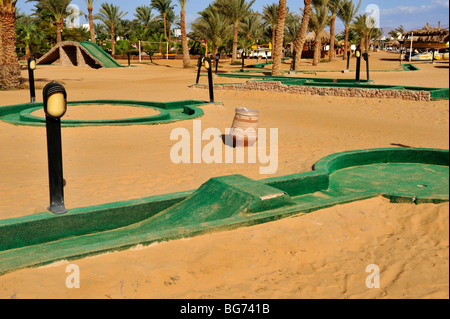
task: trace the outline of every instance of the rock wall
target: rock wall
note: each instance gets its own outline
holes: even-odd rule
[[[392,98],[419,101],[431,101],[431,93],[427,91],[411,91],[403,90],[381,89],[352,88],[338,87],[319,87],[305,86],[285,85],[278,81],[269,81],[265,82],[248,82],[243,84],[215,85],[214,90],[252,91],[281,92],[285,93],[313,95],[349,97],[376,98]]]

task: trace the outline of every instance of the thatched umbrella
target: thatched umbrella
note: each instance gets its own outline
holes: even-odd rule
[[[323,30],[320,35],[322,44],[330,44],[330,40],[331,38],[330,33],[325,30]],[[307,36],[305,42],[305,43],[310,45],[314,43],[316,38],[316,36],[315,32],[310,32]],[[335,44],[338,44],[339,40],[335,39]]]
[[[408,47],[411,43],[411,39],[413,42],[413,48],[428,49],[443,49],[448,47],[449,35],[449,30],[441,28],[428,28],[420,30],[410,31],[403,34],[405,41],[404,45]]]
[[[390,41],[385,43],[386,48],[387,47],[391,47],[396,48],[400,47],[400,42],[397,40],[393,40],[395,41]]]

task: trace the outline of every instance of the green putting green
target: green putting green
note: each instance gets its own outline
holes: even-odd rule
[[[79,42],[79,44],[98,60],[107,68],[113,68],[124,67],[119,63],[101,48],[101,47],[94,43],[87,41],[81,41],[83,42]]]
[[[404,71],[418,71],[421,69],[419,68],[413,64],[402,64],[402,69],[403,67]]]
[[[300,215],[337,205],[382,196],[396,203],[401,202],[414,204],[447,202],[449,198],[449,151],[433,149],[391,148],[344,152],[329,156],[315,164],[314,171],[257,181],[238,175],[212,178],[197,190],[84,208],[69,209],[69,214],[56,216],[46,212],[20,218],[0,221],[0,275],[22,268],[38,266],[65,259],[69,260],[110,251],[122,250],[141,244],[146,245],[157,242],[196,236],[202,234],[265,223],[294,215]]]
[[[68,108],[83,105],[83,106],[96,105],[110,105],[118,107],[127,106],[153,109],[160,113],[156,115],[134,118],[123,118],[103,120],[68,120],[62,119],[61,124],[65,127],[94,126],[119,125],[147,125],[168,123],[177,121],[193,119],[203,116],[204,112],[199,107],[210,103],[211,102],[189,100],[172,102],[153,102],[122,100],[92,100],[88,101],[68,101]],[[28,103],[16,105],[0,107],[0,120],[16,125],[41,126],[45,126],[45,118],[33,115],[32,113],[43,108],[43,103]]]

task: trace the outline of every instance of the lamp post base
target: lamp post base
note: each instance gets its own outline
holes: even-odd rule
[[[49,207],[48,208],[49,211],[56,215],[62,215],[67,213],[68,211],[65,207],[64,203],[59,203],[61,204],[54,204]]]

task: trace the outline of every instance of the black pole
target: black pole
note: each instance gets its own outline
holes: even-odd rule
[[[347,51],[347,70],[351,69],[350,68],[351,51],[350,53],[350,51]]]
[[[356,51],[357,64],[356,69],[356,79],[355,83],[358,84],[360,83],[360,79],[361,63],[361,49],[358,48]]]
[[[217,53],[215,59],[215,73],[217,76],[218,72],[218,67],[220,59],[221,54],[219,53]]]
[[[292,71],[294,71],[295,73],[296,69],[296,57],[297,53],[295,49],[293,52],[293,58]]]
[[[208,72],[208,77],[210,101],[212,103],[214,103],[214,86],[213,81],[212,68],[211,59],[209,58],[205,58],[204,60],[205,66]]]
[[[196,83],[198,85],[200,77],[201,69],[203,62],[204,57],[205,56],[201,55],[198,60],[198,70],[197,74]]]
[[[368,53],[364,53],[363,55],[364,59],[366,62],[366,66],[367,78],[367,82],[371,81],[370,80],[370,76],[369,63],[369,57]]]
[[[61,127],[60,119],[53,119],[46,115],[47,136],[48,154],[49,182],[50,192],[50,207],[48,208],[53,214],[59,215],[67,213],[67,209],[65,208],[64,197],[64,182],[63,177],[62,154]]]
[[[127,55],[128,59],[128,67],[132,66],[131,65],[130,57],[130,53],[128,51]]]
[[[245,59],[244,50],[242,53],[242,67],[241,72],[244,72],[245,70]]]
[[[35,64],[36,62],[34,57],[30,57],[28,60],[28,69],[29,79],[30,97],[30,101],[31,103],[35,103],[36,102],[35,87],[34,70]],[[31,67],[30,65],[33,61],[34,67]]]
[[[64,94],[64,100],[67,96],[64,87],[55,82],[51,82],[43,89],[44,110],[46,114],[47,147],[48,151],[48,166],[49,178],[50,200],[50,207],[48,208],[53,214],[60,215],[67,213],[69,211],[65,208],[64,197],[64,184],[63,173],[62,150],[61,127],[61,122],[60,118],[55,118],[47,113],[47,103],[49,98],[52,94],[59,93]]]

